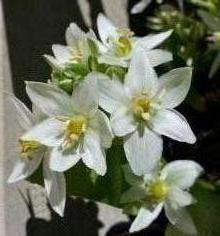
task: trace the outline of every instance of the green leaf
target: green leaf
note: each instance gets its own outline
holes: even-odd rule
[[[194,196],[197,200],[198,202],[190,207],[189,210],[191,214],[197,228],[198,234],[198,236],[216,236],[220,235],[220,219],[219,215],[220,211],[220,194],[214,187],[210,187],[210,184],[206,184],[205,182],[201,182],[197,184],[196,184],[192,191],[192,192]],[[175,229],[173,226],[169,225],[166,232],[166,236],[188,236],[184,234]]]

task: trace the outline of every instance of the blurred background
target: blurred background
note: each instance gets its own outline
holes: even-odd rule
[[[66,28],[71,22],[75,22],[84,30],[91,26],[96,32],[96,17],[99,12],[103,12],[116,24],[121,27],[129,27],[138,36],[143,36],[149,33],[156,33],[170,29],[174,30],[172,36],[161,46],[174,53],[174,61],[157,68],[158,73],[182,66],[192,66],[194,71],[191,90],[185,102],[178,108],[187,119],[198,137],[198,142],[192,146],[179,143],[166,139],[164,154],[168,160],[191,158],[199,162],[207,170],[204,178],[207,182],[207,189],[215,187],[216,191],[213,196],[207,192],[203,193],[205,202],[203,209],[199,211],[200,217],[197,221],[204,225],[202,236],[220,236],[220,194],[219,190],[220,164],[220,69],[220,0],[145,0],[143,11],[134,14],[130,13],[134,5],[141,1],[135,0],[44,0],[1,0],[0,39],[1,50],[0,87],[7,91],[14,91],[15,95],[28,105],[30,104],[25,93],[24,80],[47,81],[50,77],[51,70],[43,58],[42,54],[51,54],[51,45],[56,43],[65,44],[64,33]],[[9,159],[11,147],[11,140],[16,129],[16,124],[12,124],[12,113],[4,105],[4,98],[1,94],[1,129],[2,140],[0,170],[2,177],[0,207],[2,211],[0,218],[1,230],[0,235],[15,236],[66,235],[86,236],[99,235],[124,235],[129,225],[128,219],[120,210],[80,199],[69,199],[66,213],[63,219],[59,218],[48,206],[43,190],[38,186],[25,182],[12,186],[6,186],[5,181],[11,169],[12,164]],[[143,232],[137,235],[165,235],[165,224],[164,219],[160,219],[148,232]],[[167,235],[179,236],[175,232]],[[211,209],[207,214],[207,206]]]

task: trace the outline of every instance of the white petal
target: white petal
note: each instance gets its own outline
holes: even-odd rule
[[[6,93],[5,99],[6,98],[7,100],[5,101],[9,103],[7,105],[14,110],[15,110],[16,120],[25,131],[29,130],[34,124],[35,122],[34,116],[31,111],[27,108],[25,104],[23,103],[18,99],[14,96]]]
[[[136,232],[148,227],[159,215],[162,209],[163,205],[164,204],[159,204],[155,207],[156,208],[151,211],[145,208],[141,208],[139,212],[137,217],[136,217],[129,230],[130,233]]]
[[[153,132],[147,129],[146,128],[143,135],[138,132],[138,130],[130,135],[124,138],[124,148],[126,156],[131,167],[131,168],[135,174],[140,176],[143,175],[147,174],[153,170],[158,163],[161,157],[163,145],[162,138]]]
[[[85,153],[83,154],[82,159],[85,165],[91,169],[93,169],[98,174],[102,176],[105,175],[107,169],[106,162],[106,158],[104,150],[101,146],[100,140],[99,136],[95,133],[94,132],[90,132],[86,134],[84,138],[84,149]]]
[[[43,157],[43,153],[38,153],[38,155],[36,155],[30,160],[24,160],[20,159],[19,154],[15,163],[12,171],[8,179],[8,183],[14,183],[27,178],[33,174],[38,168],[40,164]]]
[[[74,111],[87,114],[94,111],[98,109],[98,88],[96,76],[96,73],[92,73],[88,75],[83,82],[78,85],[73,91],[72,95],[72,99]]]
[[[50,156],[49,163],[49,167],[53,170],[59,172],[63,172],[69,169],[75,165],[77,164],[81,157],[77,154],[75,150],[63,151],[58,147],[56,147],[52,149]]]
[[[116,136],[122,137],[131,133],[134,132],[137,127],[137,126],[135,123],[135,121],[132,114],[124,107],[122,107],[112,114],[111,119],[111,124],[113,131]]]
[[[103,63],[108,65],[119,66],[124,67],[128,67],[128,62],[125,60],[121,58],[119,58],[115,56],[106,54],[103,54],[99,56],[98,61],[101,65]]]
[[[35,126],[22,136],[21,139],[28,140],[32,140],[37,141],[47,146],[58,146],[61,144],[62,140],[62,135],[64,131],[64,123],[54,118],[51,118],[47,119]]]
[[[143,187],[137,186],[133,186],[135,187],[132,187],[128,190],[122,194],[122,196],[120,200],[121,203],[125,203],[136,202],[142,200],[146,197],[146,191]]]
[[[44,161],[43,170],[44,180],[45,190],[46,190],[50,205],[54,210],[56,212],[61,216],[65,215],[64,214],[65,205],[66,201],[66,184],[65,177],[63,173],[60,173],[50,170],[48,160],[48,158],[45,158]]]
[[[44,55],[44,57],[48,64],[54,69],[55,69],[55,70],[60,68],[60,69],[65,65],[60,64],[60,63],[55,57],[48,55]]]
[[[150,50],[156,47],[162,43],[164,41],[171,35],[173,31],[171,30],[161,33],[153,35],[150,35],[142,38],[138,40],[137,44],[138,48],[139,46],[145,49],[146,50]]]
[[[132,7],[131,12],[133,14],[137,14],[142,12],[142,10],[143,12],[146,7],[147,9],[147,7],[151,2],[151,0],[142,0],[136,4]]]
[[[188,213],[184,208],[174,209],[167,204],[165,204],[165,212],[167,217],[171,223],[181,231],[187,234],[188,235],[197,235],[197,231],[192,219]]]
[[[182,189],[186,189],[191,187],[195,182],[198,177],[200,176],[203,171],[203,168],[197,163],[193,161],[185,160],[178,160],[170,163],[166,165],[163,169],[161,173],[162,178],[165,178],[168,183],[173,186],[176,186]]]
[[[98,80],[99,94],[99,105],[105,110],[110,113],[114,112],[116,110],[122,106],[122,105],[126,105],[128,103],[129,99],[126,94],[126,92],[124,88],[124,85],[117,79],[112,79],[112,80],[108,77],[104,75],[100,75]]]
[[[175,140],[192,144],[196,142],[196,138],[188,123],[184,117],[181,114],[174,110],[170,109],[161,109],[155,114],[151,120],[152,128],[155,132],[159,133],[159,134],[167,136]]]
[[[65,38],[66,36],[66,41],[68,46],[73,47],[77,46],[79,40],[84,39],[86,35],[79,27],[77,24],[73,23],[71,23],[68,28],[67,27]]]
[[[192,195],[188,192],[181,189],[177,187],[171,187],[169,191],[169,195],[168,198],[170,202],[170,205],[174,207],[172,208],[177,208],[184,207],[188,206],[196,202]]]
[[[66,46],[60,45],[55,44],[55,45],[52,46],[52,49],[54,54],[56,58],[59,62],[60,63],[62,64],[69,63],[72,56],[70,51]]]
[[[63,91],[55,86],[44,83],[28,81],[26,83],[26,89],[27,93],[31,100],[41,111],[49,116],[56,115],[54,116],[61,115],[66,115],[71,114],[74,112],[72,110],[71,97]]]
[[[169,72],[163,75],[159,78],[159,86],[162,91],[164,90],[164,95],[162,98],[162,105],[168,108],[173,108],[179,105],[185,98],[190,88],[191,82],[192,72],[192,68],[186,67],[184,68],[180,68],[172,70]]]
[[[144,184],[144,182],[143,178],[134,174],[128,164],[127,164],[122,167],[124,172],[124,175],[126,182],[132,186],[140,186]]]
[[[166,63],[173,60],[173,57],[171,53],[167,51],[159,49],[154,49],[156,50],[151,50],[146,52],[147,57],[151,65],[151,66],[155,67],[164,63]]]
[[[110,148],[112,144],[113,134],[111,129],[110,122],[108,118],[104,113],[99,110],[98,110],[96,114],[97,114],[98,122],[98,127],[101,143],[102,146],[106,148]]]
[[[135,50],[134,54],[131,61],[128,73],[126,76],[125,81],[125,86],[128,88],[131,95],[134,96],[140,95],[142,93],[147,93],[151,95],[154,95],[158,88],[158,79],[156,74],[154,70],[150,64],[148,59],[144,50],[139,48]]]
[[[102,14],[99,14],[97,20],[97,26],[99,35],[102,41],[102,42],[106,44],[109,37],[115,37],[117,34],[117,30],[116,28],[110,20]]]

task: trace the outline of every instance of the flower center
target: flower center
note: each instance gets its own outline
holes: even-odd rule
[[[168,187],[166,183],[165,182],[165,181],[158,180],[154,182],[149,186],[148,193],[148,195],[152,201],[160,202],[164,200],[167,196],[168,192]]]
[[[68,148],[74,146],[79,140],[79,139],[83,133],[84,134],[87,128],[87,120],[84,116],[78,115],[77,115],[66,121],[65,134],[65,139],[63,145],[64,148]]]
[[[128,56],[131,52],[132,48],[132,43],[130,39],[128,38],[130,37],[121,36],[116,43],[115,52],[117,56],[122,57]]]
[[[133,114],[134,114],[136,118],[141,119],[145,121],[148,121],[150,118],[150,113],[151,103],[150,99],[149,99],[144,95],[140,95],[142,96],[135,97],[132,102],[132,106]]]
[[[32,160],[34,154],[38,152],[42,147],[42,145],[38,142],[34,140],[24,140],[20,139],[19,142],[20,150],[20,154],[21,158],[28,159],[28,160]]]

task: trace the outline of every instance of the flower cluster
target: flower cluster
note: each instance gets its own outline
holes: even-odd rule
[[[177,226],[181,225],[182,217],[188,216],[183,207],[193,204],[194,200],[188,191],[202,171],[202,167],[192,161],[175,161],[163,166],[161,161],[163,146],[162,134],[180,142],[195,143],[196,138],[185,118],[174,109],[184,100],[189,90],[191,82],[192,69],[188,67],[174,69],[162,75],[158,76],[154,68],[173,59],[170,52],[155,48],[171,35],[172,31],[161,33],[140,38],[135,36],[130,30],[117,28],[104,15],[100,14],[97,20],[100,41],[92,30],[85,34],[75,23],[70,24],[66,32],[66,46],[60,45],[53,45],[52,49],[55,56],[45,56],[52,68],[52,79],[48,83],[34,82],[30,81],[26,82],[26,91],[33,105],[31,112],[18,98],[10,97],[11,102],[16,110],[17,119],[22,129],[18,139],[17,159],[9,179],[10,184],[28,177],[36,171],[43,161],[43,172],[45,188],[51,205],[56,212],[63,216],[65,206],[66,194],[66,186],[64,172],[72,168],[79,162],[83,163],[98,175],[104,176],[108,168],[106,162],[106,152],[113,144],[112,140],[116,137],[122,141],[125,154],[128,164],[125,168],[125,178],[131,189],[121,195],[121,204],[138,204],[140,212],[130,228],[131,232],[138,231],[149,225],[159,214],[164,206],[168,218],[172,224]],[[186,217],[184,227],[194,233],[195,229],[190,218]]]

